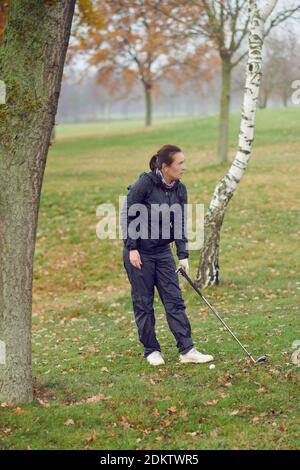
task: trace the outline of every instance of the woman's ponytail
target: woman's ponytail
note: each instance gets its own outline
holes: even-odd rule
[[[152,171],[156,169],[157,167],[157,162],[158,154],[156,154],[152,156],[149,162],[149,166],[151,170]]]

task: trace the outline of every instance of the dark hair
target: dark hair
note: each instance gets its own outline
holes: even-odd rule
[[[178,147],[173,145],[169,145],[167,144],[158,150],[156,154],[152,156],[149,162],[149,166],[152,171],[156,169],[157,168],[161,169],[162,168],[162,164],[164,163],[168,166],[172,164],[173,160],[173,156],[177,153],[183,151]]]

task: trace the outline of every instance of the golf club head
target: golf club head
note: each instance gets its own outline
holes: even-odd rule
[[[255,362],[257,364],[263,363],[267,362],[267,356],[262,356],[258,358]]]

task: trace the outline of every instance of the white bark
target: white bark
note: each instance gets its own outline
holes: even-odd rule
[[[224,216],[225,209],[236,189],[237,185],[240,181],[246,169],[251,155],[254,133],[255,114],[257,107],[261,78],[262,54],[262,50],[264,38],[264,29],[265,21],[276,5],[277,0],[269,0],[261,12],[257,7],[257,2],[253,0],[249,0],[249,9],[250,21],[248,61],[246,71],[246,79],[244,96],[242,110],[237,153],[227,174],[220,180],[215,189],[209,208],[205,217],[205,230],[204,243],[201,260],[197,276],[197,282],[199,286],[204,287],[215,284],[219,284],[220,280],[219,262],[218,257],[220,236],[220,232]]]
[[[261,18],[263,19],[264,23],[270,15],[274,9],[276,5],[277,1],[272,0],[268,0],[263,8],[261,12]],[[255,4],[253,8],[257,8]],[[257,2],[253,2],[251,3],[255,3]]]

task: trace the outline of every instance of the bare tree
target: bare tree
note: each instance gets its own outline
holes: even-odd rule
[[[254,134],[255,116],[257,105],[262,72],[262,50],[265,36],[264,29],[267,19],[272,12],[276,5],[277,0],[270,0],[266,2],[263,9],[258,9],[256,0],[249,0],[249,19],[248,60],[246,70],[244,99],[243,102],[237,153],[228,172],[219,182],[216,187],[207,212],[205,216],[205,224],[204,243],[196,280],[198,286],[205,287],[220,283],[219,254],[220,234],[226,208],[245,172],[251,155]]]
[[[28,401],[32,399],[31,330],[33,262],[41,188],[51,134],[54,123],[60,91],[63,69],[75,4],[75,0],[54,1],[24,0],[10,0],[8,22],[6,27],[3,45],[0,49],[0,76],[6,85],[7,96],[6,103],[0,106],[0,338],[1,342],[0,373],[0,400],[14,402]]]
[[[201,37],[205,42],[210,44],[217,50],[221,60],[221,86],[218,143],[218,158],[220,162],[227,162],[228,152],[229,115],[230,107],[232,70],[247,56],[247,50],[245,46],[245,40],[248,34],[250,17],[247,12],[248,0],[163,0],[157,5],[151,5],[153,1],[149,0],[148,4],[165,15],[174,19],[181,25],[185,25],[185,34],[195,37]],[[265,29],[265,36],[269,34],[272,29],[300,11],[299,2],[289,2],[288,5],[275,14]]]
[[[265,48],[266,52],[264,58],[264,72],[261,84],[259,100],[259,105],[262,109],[266,107],[270,98],[277,99],[279,98],[281,103],[285,106],[287,106],[291,93],[291,83],[298,78],[300,73],[300,61],[299,44],[298,39],[295,34],[291,32],[285,33],[282,32],[279,36],[274,34],[267,38]]]
[[[188,37],[182,32],[183,28],[174,21],[163,16],[155,9],[149,8],[146,1],[136,0],[128,0],[121,2],[114,0],[95,0],[89,2],[95,13],[86,21],[87,29],[77,29],[74,36],[77,42],[71,49],[74,53],[82,53],[88,60],[88,64],[97,68],[98,83],[106,87],[109,94],[122,98],[131,91],[136,83],[140,83],[143,88],[145,99],[145,123],[148,127],[152,122],[153,93],[159,94],[159,84],[160,80],[171,76],[171,71],[176,71],[177,64],[182,62],[186,55]],[[94,18],[103,17],[103,26],[94,26]],[[159,0],[153,0],[157,4]],[[76,54],[72,55],[76,60]]]

